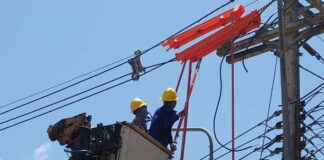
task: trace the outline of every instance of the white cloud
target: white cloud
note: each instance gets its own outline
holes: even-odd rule
[[[33,160],[48,160],[49,155],[50,143],[47,143],[43,144],[37,148],[36,148],[34,152],[34,156]]]

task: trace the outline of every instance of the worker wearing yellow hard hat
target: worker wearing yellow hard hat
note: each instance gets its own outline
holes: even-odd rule
[[[134,121],[133,119],[132,124],[136,125],[137,126],[141,129],[145,131],[146,132],[148,132],[147,126],[147,122],[151,121],[150,113],[149,113],[147,109],[147,105],[143,100],[138,98],[134,98],[131,102],[130,107],[131,111],[135,116]]]
[[[172,88],[167,88],[163,93],[161,98],[159,98],[163,101],[168,102],[174,101],[175,103],[178,99],[178,97],[176,91]]]
[[[176,92],[173,88],[168,88],[163,91],[161,99],[163,102],[163,106],[157,109],[153,116],[151,124],[149,131],[149,134],[158,141],[164,146],[167,147],[169,144],[171,149],[173,151],[177,150],[176,149],[176,145],[177,144],[173,143],[171,130],[173,125],[179,118],[179,117],[184,115],[184,111],[177,113],[174,109],[176,106],[178,99],[179,99]]]

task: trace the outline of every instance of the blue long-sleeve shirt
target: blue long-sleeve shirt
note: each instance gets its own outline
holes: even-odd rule
[[[172,143],[172,135],[171,130],[173,125],[179,118],[178,114],[177,116],[175,109],[174,111],[173,108],[166,106],[161,106],[154,114],[149,131],[149,134],[163,145],[166,147],[167,147],[167,145]]]

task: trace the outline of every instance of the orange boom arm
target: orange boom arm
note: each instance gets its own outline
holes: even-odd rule
[[[249,14],[239,19],[234,22],[233,26],[229,25],[218,31],[208,37],[188,48],[181,52],[177,54],[176,55],[176,60],[184,62],[188,60],[195,61],[205,56],[215,50],[216,50],[222,46],[228,41],[241,36],[254,29],[259,27],[261,23],[261,19],[259,11],[255,10]]]
[[[226,25],[227,24],[231,22],[231,18],[232,14],[235,21],[239,19],[243,14],[245,11],[244,6],[240,5],[234,8],[227,11],[203,23],[197,26],[171,38],[167,40],[162,43],[163,46],[169,46],[168,50],[173,49],[171,48],[176,49],[199,37],[213,30]]]

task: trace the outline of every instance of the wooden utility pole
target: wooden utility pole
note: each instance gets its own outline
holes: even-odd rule
[[[320,0],[305,0],[311,5],[305,6],[297,0],[278,0],[278,28],[261,28],[254,37],[249,37],[234,43],[235,53],[235,62],[265,53],[269,53],[269,51],[279,51],[281,74],[282,107],[283,117],[283,160],[297,160],[301,158],[301,150],[303,149],[300,143],[303,132],[300,130],[301,126],[300,115],[300,103],[298,103],[300,96],[300,91],[299,54],[299,48],[306,45],[311,48],[310,51],[313,50],[307,43],[308,40],[314,36],[324,33],[324,3]],[[224,46],[216,52],[221,56],[227,56],[226,61],[231,64],[231,56],[228,55],[229,46]],[[313,13],[310,9],[315,9],[319,11],[319,13]]]

